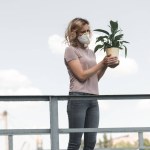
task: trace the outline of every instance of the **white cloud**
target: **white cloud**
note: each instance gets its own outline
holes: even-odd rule
[[[112,73],[111,74],[111,76],[115,76],[116,77],[129,75],[136,74],[138,71],[138,64],[134,59],[130,58],[129,57],[125,58],[121,56],[119,58],[120,62],[119,66],[115,67],[117,68],[111,69],[113,68],[108,68],[108,72]],[[97,51],[99,52],[96,52],[97,62],[101,61],[104,57],[105,55],[105,53],[101,51]]]
[[[31,83],[28,78],[24,75],[23,75],[16,70],[12,69],[8,70],[0,70],[0,81],[1,85],[0,83],[0,88],[6,89],[7,88],[12,88],[14,89],[21,85],[22,87],[27,86],[29,86]]]
[[[112,75],[119,76],[127,75],[136,74],[138,71],[138,66],[137,62],[133,59],[131,58],[127,58],[121,57],[119,58],[120,62],[119,66],[114,69],[111,69],[111,72],[114,74]]]
[[[60,54],[64,53],[64,51],[67,45],[65,43],[64,38],[56,34],[55,34],[51,36],[50,36],[48,40],[49,47],[52,52],[55,53]]]
[[[38,95],[43,93],[38,88],[34,87],[28,77],[24,75],[18,71],[14,69],[11,69],[7,70],[0,70],[0,95]]]

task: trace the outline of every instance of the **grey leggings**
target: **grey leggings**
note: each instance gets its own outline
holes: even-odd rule
[[[70,98],[70,100],[68,100],[67,109],[68,116],[69,122],[69,128],[97,128],[99,123],[99,108],[97,100],[92,98],[91,100],[74,100]],[[70,133],[69,137],[68,150],[79,150],[79,149],[81,142],[82,135],[83,133]],[[84,133],[84,147],[83,150],[93,150],[95,146],[96,142],[96,137],[97,133],[89,132],[91,133]],[[76,96],[87,95],[89,94],[76,92],[72,92],[68,94],[71,95]]]

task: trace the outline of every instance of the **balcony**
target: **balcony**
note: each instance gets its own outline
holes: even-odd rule
[[[79,97],[84,100],[93,97],[97,98],[99,100],[114,100],[112,101],[120,100],[124,101],[125,100],[141,100],[150,99],[150,94],[142,94],[136,95],[133,94],[129,95],[109,95],[89,96],[39,96],[0,96],[0,102],[6,102],[6,103],[18,101],[22,101],[26,102],[31,101],[29,102],[36,101],[36,102],[43,101],[47,101],[49,104],[49,106],[50,128],[46,129],[0,129],[0,136],[7,136],[8,138],[8,150],[15,150],[15,146],[14,148],[13,143],[14,136],[29,135],[38,135],[42,134],[49,135],[51,143],[51,150],[59,150],[59,134],[67,134],[73,132],[89,132],[108,133],[137,133],[138,135],[138,147],[134,148],[135,150],[143,150],[150,149],[150,147],[146,147],[144,146],[144,142],[143,133],[148,132],[150,132],[150,127],[138,127],[118,128],[91,128],[71,129],[59,128],[58,125],[58,102],[60,101],[64,101],[68,100],[69,97],[74,97],[76,100]],[[128,150],[133,149],[133,148],[113,148],[113,150]],[[112,148],[102,148],[98,150],[109,150]]]

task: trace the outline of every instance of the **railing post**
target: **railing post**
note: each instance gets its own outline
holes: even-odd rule
[[[59,150],[59,140],[58,125],[58,100],[55,98],[50,97],[50,121],[51,135],[50,133],[51,141],[51,150]]]
[[[13,150],[13,135],[8,135],[8,146],[9,150]]]
[[[138,137],[139,141],[138,139],[139,143],[139,150],[144,150],[143,146],[144,146],[143,136],[143,132],[138,132]]]

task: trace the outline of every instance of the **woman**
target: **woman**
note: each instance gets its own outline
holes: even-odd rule
[[[66,30],[65,38],[69,46],[66,48],[64,56],[65,63],[68,70],[69,75],[70,79],[70,88],[69,95],[77,96],[88,95],[98,95],[99,93],[98,86],[98,82],[106,71],[107,67],[113,68],[117,66],[116,62],[118,61],[118,57],[105,56],[102,61],[96,64],[96,58],[94,52],[88,48],[90,41],[91,32],[89,23],[86,19],[80,18],[74,18],[69,24]],[[67,106],[67,110],[69,122],[69,128],[98,128],[99,122],[99,108],[97,99],[93,98],[90,100],[74,100],[73,98],[69,98]],[[68,150],[78,150],[81,143],[82,133],[70,133],[69,139]],[[96,142],[96,133],[84,133],[84,150],[93,150],[95,146]]]

